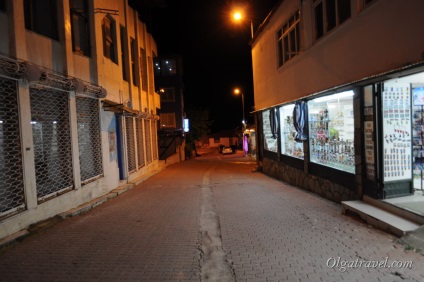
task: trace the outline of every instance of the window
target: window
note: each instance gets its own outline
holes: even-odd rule
[[[295,56],[299,54],[300,48],[300,21],[299,16],[300,12],[298,10],[284,25],[277,33],[278,37],[278,62],[280,67],[286,62]]]
[[[363,10],[369,7],[370,5],[377,1],[375,0],[361,0],[361,10]]]
[[[263,131],[264,149],[271,152],[276,152],[278,151],[278,147],[277,132],[276,133],[277,125],[276,110],[274,109],[269,109],[271,110],[266,110],[262,112],[263,127]]]
[[[0,11],[6,12],[6,0],[0,0]]]
[[[72,44],[73,52],[86,56],[90,56],[90,38],[88,18],[88,14],[87,1],[85,0],[70,0],[71,27],[72,29]]]
[[[45,196],[58,195],[56,192],[65,192],[74,187],[72,163],[72,155],[70,126],[69,103],[69,95],[67,92],[30,88],[31,126],[32,124],[34,156],[37,195],[39,200],[44,200]]]
[[[310,157],[311,162],[348,172],[355,173],[354,155],[354,125],[353,102],[353,91],[347,91],[332,95],[317,98],[308,102],[309,124],[309,135]]]
[[[57,0],[24,0],[24,6],[25,28],[32,31],[53,39],[58,40],[57,4]]]
[[[334,28],[339,25],[346,21],[351,15],[351,0],[315,0],[314,3],[315,27],[315,39],[319,39]]]
[[[281,143],[281,152],[282,154],[298,158],[303,159],[304,154],[303,149],[303,142],[295,142],[296,130],[294,124],[293,116],[293,112],[295,105],[291,104],[289,105],[283,106],[279,109],[280,113],[280,117]]]
[[[103,42],[103,46],[104,56],[110,59],[115,63],[117,63],[116,48],[116,29],[115,22],[112,17],[109,15],[105,17],[104,17],[102,21]]]
[[[101,138],[99,114],[99,107],[98,100],[84,97],[76,97],[77,126],[78,128],[78,143],[80,163],[81,179],[82,183],[87,182],[90,180],[103,174],[101,143]]]
[[[147,57],[145,49],[140,48],[140,55],[141,53],[140,62],[140,68],[142,80],[142,90],[147,91],[148,76],[147,71]]]
[[[148,86],[149,94],[153,95],[154,93],[154,74],[153,65],[153,61],[152,57],[149,56],[147,61],[148,65],[148,72],[149,84]]]
[[[176,120],[175,113],[161,113],[160,116],[160,123],[162,128],[176,128]]]
[[[159,92],[160,92],[161,102],[175,102],[175,88],[161,88]]]
[[[363,0],[363,6],[366,6],[372,2],[376,1],[374,0]]]
[[[139,85],[139,81],[136,63],[137,57],[138,59],[137,48],[137,43],[135,39],[131,38],[130,40],[131,50],[131,64],[132,76],[132,80],[133,84],[137,86]]]
[[[128,62],[127,57],[126,55],[128,51],[127,34],[126,28],[124,26],[120,26],[120,32],[121,48],[121,52],[122,70],[123,80],[128,81],[129,81],[128,70]]]

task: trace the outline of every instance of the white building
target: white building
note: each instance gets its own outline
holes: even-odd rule
[[[255,106],[258,137],[258,161],[264,172],[288,182],[338,202],[349,199],[359,199],[365,195],[375,199],[383,199],[409,195],[417,189],[423,189],[423,145],[424,65],[424,38],[421,34],[421,19],[424,8],[424,1],[418,0],[285,0],[279,2],[259,28],[252,41],[252,52]]]
[[[54,216],[105,195],[117,188],[146,177],[164,166],[158,161],[157,138],[157,119],[156,110],[160,107],[159,96],[154,92],[153,59],[157,54],[156,43],[140,19],[138,9],[131,7],[126,0],[114,1],[88,0],[10,0],[0,2],[0,240],[37,222]]]

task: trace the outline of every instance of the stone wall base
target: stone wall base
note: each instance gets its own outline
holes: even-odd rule
[[[305,172],[271,159],[265,158],[263,160],[262,169],[264,173],[270,176],[306,190],[312,192],[337,203],[341,203],[342,201],[353,200],[357,200],[360,199],[356,190],[352,190],[336,183],[331,182],[331,180],[306,173]]]

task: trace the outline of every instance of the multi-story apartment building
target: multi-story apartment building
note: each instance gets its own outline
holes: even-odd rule
[[[184,106],[184,90],[182,57],[175,55],[162,55],[154,59],[154,68],[156,92],[160,94],[161,107],[159,115],[160,116],[158,136],[159,140],[159,159],[164,160],[177,153],[181,156],[181,160],[184,159],[184,121],[185,117]]]
[[[119,187],[152,173],[162,166],[158,161],[157,138],[157,110],[160,106],[159,95],[155,92],[153,60],[157,55],[156,43],[139,17],[143,4],[128,4],[127,0],[113,1],[89,0],[2,0],[0,4],[0,231],[0,239],[24,228],[31,224],[51,217],[102,196]]]
[[[266,173],[335,201],[361,198],[365,196],[376,199],[387,199],[411,194],[417,189],[423,189],[423,169],[424,39],[421,35],[421,15],[424,10],[424,1],[416,0],[285,0],[279,2],[259,28],[252,40],[252,49],[255,107],[258,137],[258,162]]]

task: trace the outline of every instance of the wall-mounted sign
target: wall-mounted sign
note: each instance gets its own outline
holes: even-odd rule
[[[189,132],[189,119],[185,119],[184,118],[183,123],[184,132]]]

